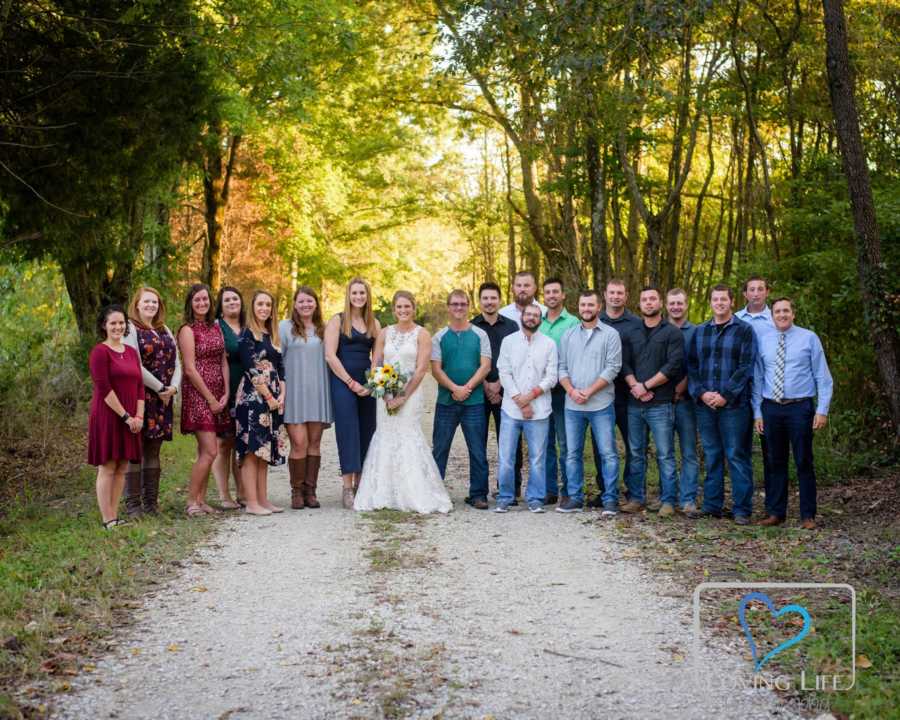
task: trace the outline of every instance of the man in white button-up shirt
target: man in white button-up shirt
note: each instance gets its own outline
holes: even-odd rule
[[[529,510],[537,513],[544,512],[543,506],[546,488],[546,462],[545,457],[551,410],[551,390],[557,381],[558,354],[556,344],[539,331],[542,319],[540,307],[528,306],[523,309],[521,330],[504,338],[502,342],[497,366],[504,393],[501,409],[502,414],[499,443],[499,493],[495,512],[507,512],[514,499],[515,488],[514,473],[516,450],[520,433],[524,433],[528,448],[530,470],[526,498]]]

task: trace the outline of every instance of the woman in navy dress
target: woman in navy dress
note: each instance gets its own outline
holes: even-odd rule
[[[284,464],[288,450],[288,436],[283,422],[285,397],[284,369],[278,333],[273,318],[274,300],[271,294],[257,289],[251,301],[248,324],[240,336],[239,349],[243,372],[235,403],[236,451],[241,468],[242,487],[245,494],[247,514],[266,515],[284,510],[269,501],[267,493],[267,467]]]
[[[376,405],[365,386],[365,372],[371,368],[371,354],[380,326],[373,313],[370,285],[362,278],[353,278],[347,288],[343,312],[331,318],[325,329],[325,355],[329,368],[331,391],[334,409],[334,423],[343,483],[342,503],[344,508],[352,509],[364,459],[375,430]]]
[[[241,294],[238,289],[232,286],[223,286],[217,294],[216,313],[217,323],[222,332],[229,366],[229,394],[228,413],[233,419],[237,393],[243,374],[239,351],[239,338],[246,325],[246,315]],[[212,473],[216,481],[221,507],[228,510],[240,509],[243,497],[239,469],[235,456],[235,428],[232,420],[231,428],[217,435],[218,453],[212,467]],[[233,474],[237,500],[232,499],[229,487],[229,474]]]

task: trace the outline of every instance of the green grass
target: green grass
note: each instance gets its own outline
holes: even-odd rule
[[[48,692],[67,690],[71,677],[92,670],[91,656],[102,649],[102,642],[120,625],[127,622],[127,614],[145,592],[157,584],[216,527],[212,519],[188,519],[184,514],[183,488],[196,452],[193,437],[176,436],[174,442],[164,444],[160,516],[108,531],[102,530],[94,492],[95,471],[86,466],[41,501],[29,500],[14,505],[0,522],[0,683],[0,718],[41,715]]]

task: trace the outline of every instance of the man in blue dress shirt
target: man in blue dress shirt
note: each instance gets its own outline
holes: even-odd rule
[[[759,351],[755,365],[752,400],[756,431],[765,436],[771,475],[766,491],[765,503],[768,516],[760,525],[773,526],[783,523],[786,518],[789,450],[793,450],[799,485],[801,522],[804,529],[815,529],[816,501],[816,485],[813,457],[813,432],[825,426],[833,389],[833,383],[820,340],[814,332],[794,325],[795,309],[790,298],[779,298],[772,305],[774,331],[759,338]]]

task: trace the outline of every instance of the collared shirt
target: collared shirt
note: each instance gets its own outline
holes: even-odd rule
[[[540,387],[543,393],[531,401],[534,420],[540,420],[549,416],[552,410],[550,391],[557,382],[558,354],[556,344],[548,337],[539,332],[534,333],[529,339],[522,330],[506,337],[502,342],[498,364],[500,380],[504,390],[502,409],[509,416],[519,420],[524,419],[521,409],[512,398],[522,393],[529,393],[536,387]]]
[[[817,414],[827,416],[833,391],[833,382],[820,340],[815,332],[793,325],[785,333],[785,355],[783,399],[794,399],[817,397]],[[773,399],[775,365],[781,332],[777,329],[759,340],[759,352],[754,367],[754,377],[752,397],[754,417],[758,419],[762,417],[761,407],[763,399]]]
[[[641,319],[626,308],[621,316],[612,319],[604,310],[599,316],[600,321],[616,330],[619,334],[621,338],[629,330],[641,327],[642,323]],[[624,379],[624,373],[620,373],[614,384],[615,390],[615,400],[617,404],[627,403],[630,396],[630,390]]]
[[[586,329],[580,324],[572,327],[562,336],[559,347],[558,379],[569,378],[572,385],[579,389],[585,389],[591,386],[601,377],[607,381],[608,385],[594,394],[583,404],[579,405],[566,396],[565,405],[566,409],[581,411],[592,411],[605,409],[615,398],[613,383],[620,371],[622,360],[622,343],[618,332],[599,322],[593,329]]]
[[[479,327],[469,324],[466,329],[458,331],[446,326],[436,333],[432,339],[431,361],[441,361],[442,370],[456,384],[463,385],[478,371],[482,357],[492,358],[489,339],[486,333]],[[439,386],[437,403],[445,405],[472,405],[484,403],[483,385],[479,383],[466,400],[461,402],[454,400],[450,391],[442,385]]]
[[[623,355],[621,376],[633,375],[637,381],[642,383],[660,373],[667,377],[667,382],[649,389],[653,394],[652,400],[643,402],[631,395],[629,401],[631,405],[642,407],[653,404],[672,403],[674,396],[674,389],[683,372],[684,341],[681,331],[663,318],[656,327],[648,327],[643,320],[639,329],[631,329],[623,335]]]
[[[498,315],[497,320],[494,324],[489,323],[484,317],[482,313],[470,320],[472,324],[482,329],[487,335],[489,339],[492,357],[491,370],[486,377],[485,380],[489,382],[496,382],[499,378],[497,367],[501,343],[504,338],[516,332],[521,328],[512,320],[502,315]]]
[[[696,327],[688,351],[687,362],[690,394],[698,403],[705,392],[717,392],[726,398],[728,408],[745,407],[750,404],[750,388],[757,351],[757,337],[750,325],[733,316],[723,325],[716,325],[714,318]]]
[[[563,308],[559,316],[553,321],[549,321],[549,315],[545,315],[540,327],[540,332],[550,338],[559,346],[559,342],[566,331],[571,327],[579,324],[579,319]]]
[[[753,329],[756,334],[758,340],[775,329],[771,310],[767,304],[762,311],[758,313],[753,313],[749,311],[749,305],[735,313],[735,317],[749,324]]]
[[[505,306],[499,310],[499,314],[516,322],[521,331],[521,317],[522,313],[517,304],[514,302]],[[546,315],[547,309],[544,305],[536,301],[532,301],[532,305],[540,308],[542,317]]]
[[[692,339],[696,326],[688,320],[685,320],[680,328],[684,343],[683,365],[681,373],[678,379],[678,383],[687,376],[687,359],[688,349]],[[670,324],[674,325],[670,318],[669,320]]]

